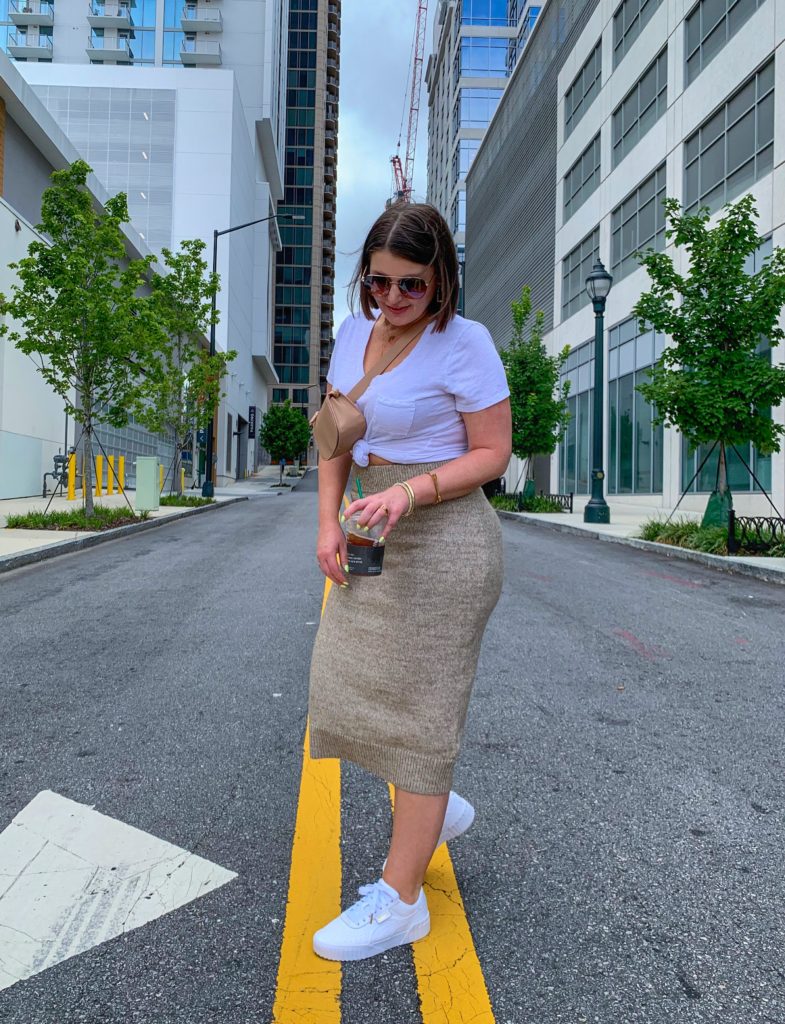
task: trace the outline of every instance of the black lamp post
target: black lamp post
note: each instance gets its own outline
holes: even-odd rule
[[[217,272],[217,249],[219,236],[272,220],[295,222],[305,220],[305,215],[281,215],[275,214],[220,231],[214,229],[212,272],[214,276]],[[205,463],[205,479],[202,486],[202,496],[207,497],[214,497],[213,470],[214,444],[213,421],[207,426],[206,440]],[[217,294],[217,290],[213,293],[212,302],[212,319],[210,333],[210,356],[214,356],[216,351],[216,325],[215,321]]]
[[[598,258],[586,281],[586,287],[595,312],[594,393],[591,497],[584,510],[584,523],[610,523],[610,510],[604,497],[603,444],[604,382],[604,316],[607,297],[611,289],[613,279]]]

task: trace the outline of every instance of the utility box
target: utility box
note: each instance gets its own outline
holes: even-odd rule
[[[155,457],[137,457],[135,462],[136,470],[136,486],[135,507],[137,511],[154,511],[159,509],[160,503],[159,458]]]

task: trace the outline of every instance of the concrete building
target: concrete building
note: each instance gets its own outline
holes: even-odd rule
[[[277,257],[274,364],[280,383],[272,389],[272,402],[280,403],[288,399],[310,418],[319,408],[324,391],[332,346],[333,298],[334,294],[339,57],[341,0],[290,0],[288,40],[284,196],[279,212],[294,219],[279,223],[283,248]]]
[[[584,283],[598,255],[615,279],[606,309],[604,435],[608,495],[611,502],[666,509],[674,507],[706,453],[689,451],[677,431],[653,427],[651,409],[636,390],[668,340],[640,330],[630,311],[650,281],[634,255],[647,247],[666,249],[662,198],[672,195],[691,211],[705,204],[714,212],[749,191],[755,196],[763,244],[749,269],[756,270],[773,247],[785,244],[785,8],[779,0],[710,2],[706,0],[548,0],[468,175],[467,314],[486,323],[500,346],[511,336],[510,303],[525,283],[532,287],[534,308],[545,311],[548,348],[554,353],[568,344],[571,422],[566,437],[540,485],[585,496],[590,487],[594,319]],[[785,455],[764,458],[751,450],[742,454],[780,509],[785,501]],[[728,468],[738,509],[763,512],[768,504],[742,463],[733,456]],[[716,456],[693,483],[682,507],[701,510],[716,478]],[[771,354],[780,363],[785,357],[781,347]],[[682,252],[677,269],[687,270]],[[785,409],[772,413],[782,423]]]
[[[527,42],[542,5],[523,0],[438,0],[433,30],[433,48],[425,71],[429,105],[428,136],[428,201],[438,208],[451,226],[462,266],[466,240],[466,176],[506,85],[508,78]]]
[[[206,260],[211,261],[213,233],[273,215],[283,194],[283,148],[285,125],[285,56],[282,46],[288,0],[268,0],[251,4],[238,0],[180,6],[169,0],[130,2],[61,0],[55,11],[42,0],[9,0],[6,48],[109,192],[126,191],[132,222],[151,249],[176,248],[184,238],[201,238],[207,243]],[[281,240],[273,220],[218,239],[218,270],[221,276],[217,346],[239,352],[223,385],[226,393],[216,418],[217,483],[224,483],[252,472],[264,457],[257,440],[259,418],[268,405],[268,387],[278,382],[273,366],[274,253]],[[107,446],[128,445],[130,438],[103,431]]]
[[[50,183],[51,172],[70,165],[80,154],[5,54],[0,52],[0,292],[9,295],[17,276],[7,265],[26,256],[30,242],[43,239],[35,228],[40,218],[41,195]],[[31,359],[19,352],[6,337],[0,340],[0,498],[24,497],[41,493],[43,474],[53,470],[53,455],[66,452],[76,438],[73,422],[66,422],[62,401],[43,380]],[[173,449],[145,432],[143,436],[133,437],[133,446],[118,451],[127,456],[127,480],[133,482],[133,454],[171,456]],[[131,226],[124,226],[127,256],[135,260],[150,253],[145,243]],[[109,198],[94,174],[87,182],[98,204]],[[128,427],[130,441],[135,427]]]

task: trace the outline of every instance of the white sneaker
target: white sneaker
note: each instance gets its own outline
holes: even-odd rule
[[[475,818],[475,810],[469,802],[454,791],[450,791],[444,822],[436,845],[436,849],[445,842],[453,840],[468,830]],[[387,859],[384,860],[382,871],[386,867]]]
[[[316,954],[325,959],[343,961],[361,960],[380,954],[396,946],[414,942],[425,937],[430,932],[430,919],[425,893],[421,888],[416,904],[410,905],[401,900],[396,890],[381,879],[373,884],[360,887],[359,892],[362,898],[313,935],[313,947]]]
[[[467,830],[473,822],[475,817],[475,811],[472,805],[465,799],[451,790],[449,797],[443,826],[437,843],[437,847],[456,838]]]

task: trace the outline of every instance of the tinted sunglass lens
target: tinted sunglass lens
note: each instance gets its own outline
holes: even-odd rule
[[[425,294],[427,290],[427,283],[421,279],[415,278],[408,278],[400,280],[399,287],[402,293],[415,300],[422,298]]]
[[[365,279],[368,288],[374,293],[381,294],[386,294],[390,289],[391,284],[389,278],[381,275],[370,275]]]

